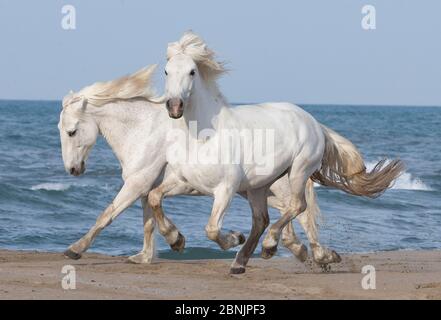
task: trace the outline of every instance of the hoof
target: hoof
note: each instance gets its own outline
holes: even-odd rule
[[[127,258],[126,262],[132,264],[151,264],[152,262],[152,257],[148,257],[147,255],[140,253],[135,255],[134,255]]]
[[[230,270],[230,274],[241,274],[245,273],[245,267],[231,267]]]
[[[332,250],[333,262],[338,263],[340,263],[342,260],[341,256],[336,252],[337,251]]]
[[[273,257],[277,251],[277,246],[273,246],[275,247],[268,248],[262,247],[261,257],[264,259],[269,259]]]
[[[125,262],[129,264],[142,264],[142,262],[140,262],[131,258],[132,257],[128,257]]]
[[[70,249],[67,249],[64,253],[64,255],[65,257],[70,259],[77,260],[81,258],[83,256],[80,254],[75,252]]]
[[[170,244],[171,249],[174,251],[178,252],[182,252],[184,250],[185,246],[185,237],[180,233],[178,233],[178,238],[174,244]]]
[[[319,265],[327,265],[333,263],[338,263],[342,260],[340,256],[336,251],[332,250],[329,250],[325,253],[327,254],[314,255],[314,261]]]
[[[238,244],[239,245],[243,245],[241,244],[245,243],[246,239],[244,235],[240,232],[235,231],[231,231],[231,234],[237,238]]]
[[[302,244],[299,251],[295,254],[296,258],[302,263],[306,261],[308,257],[308,251],[306,246]]]

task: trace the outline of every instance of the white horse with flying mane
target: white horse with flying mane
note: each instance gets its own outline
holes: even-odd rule
[[[165,178],[161,185],[150,193],[149,200],[163,236],[169,234],[171,230],[163,223],[164,216],[159,204],[162,196],[183,182],[190,184],[197,191],[214,196],[211,215],[205,230],[208,237],[225,250],[241,243],[244,236],[235,232],[224,233],[221,229],[224,216],[235,194],[246,193],[252,209],[254,219],[249,237],[237,255],[231,269],[231,273],[242,273],[268,223],[267,195],[270,186],[280,177],[287,175],[290,202],[283,210],[281,218],[270,227],[262,245],[262,258],[269,258],[274,255],[283,229],[296,217],[307,209],[306,189],[310,178],[323,185],[334,187],[358,196],[376,197],[386,190],[403,170],[403,164],[398,160],[379,162],[371,172],[367,172],[361,155],[351,142],[319,123],[308,113],[299,107],[289,103],[266,103],[231,107],[221,93],[216,82],[217,78],[225,72],[223,65],[214,59],[214,53],[199,36],[187,31],[179,41],[169,44],[167,54],[165,97],[169,116],[174,119],[168,142],[170,147],[167,160],[174,174]],[[253,136],[253,132],[266,132],[265,139]]]
[[[147,200],[149,192],[164,179],[174,175],[167,166],[166,158],[167,148],[166,134],[172,127],[172,120],[168,116],[164,105],[158,103],[150,84],[154,66],[140,70],[132,75],[108,82],[96,83],[77,92],[67,95],[63,100],[63,107],[60,114],[59,128],[64,166],[71,175],[78,176],[84,173],[88,156],[97,139],[98,135],[102,135],[111,147],[121,165],[124,185],[111,203],[98,218],[95,224],[84,237],[70,246],[64,255],[73,259],[79,259],[82,253],[88,249],[100,231],[112,222],[120,214],[137,200],[141,199],[144,215],[144,245],[142,251],[136,255],[129,257],[129,261],[136,263],[150,263],[154,256],[154,231],[156,223]],[[318,240],[316,218],[319,213],[312,181],[308,181],[307,194],[308,209],[298,219],[305,231],[311,247],[314,260],[321,265],[340,261],[338,254],[321,246]],[[272,184],[267,198],[269,205],[285,213],[290,202],[289,186],[287,176],[286,174]],[[174,250],[181,251],[186,241],[171,221],[165,217],[159,217],[159,224],[167,241]],[[289,249],[303,262],[307,256],[307,249],[297,238],[290,223],[283,230],[283,244]],[[162,196],[170,196],[181,194],[198,195],[202,194],[188,184],[180,182]],[[265,216],[259,216],[260,212],[255,212],[253,218],[267,222]],[[155,196],[151,196],[151,201],[156,208],[162,206],[155,201]]]

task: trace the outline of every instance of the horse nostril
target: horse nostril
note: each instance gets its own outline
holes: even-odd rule
[[[170,108],[170,99],[166,101],[166,107],[169,108]]]
[[[71,168],[70,170],[70,174],[73,175],[75,171],[75,168]]]
[[[184,104],[183,100],[181,98],[180,101],[179,107],[182,109]]]

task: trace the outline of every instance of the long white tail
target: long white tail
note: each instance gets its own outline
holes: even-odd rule
[[[320,209],[317,202],[316,195],[314,187],[314,182],[309,178],[306,185],[305,195],[307,204],[307,207],[303,214],[308,216],[308,230],[312,236],[318,239],[318,227],[317,223],[320,216]]]
[[[311,179],[325,186],[330,186],[354,195],[374,198],[379,196],[392,185],[393,181],[404,171],[404,165],[402,161],[398,160],[393,160],[387,163],[386,159],[379,161],[371,171],[367,172],[362,156],[355,146],[347,139],[338,134],[334,131],[322,125],[326,140],[325,145],[325,150],[322,162],[322,167],[312,175]]]

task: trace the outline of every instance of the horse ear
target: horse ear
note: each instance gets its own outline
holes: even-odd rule
[[[87,105],[87,98],[83,96],[81,96],[76,102],[72,103],[71,107],[75,108],[76,111],[80,111],[80,112],[84,111]]]
[[[83,110],[85,109],[88,101],[86,97],[82,96],[80,101],[79,104],[80,108]]]

